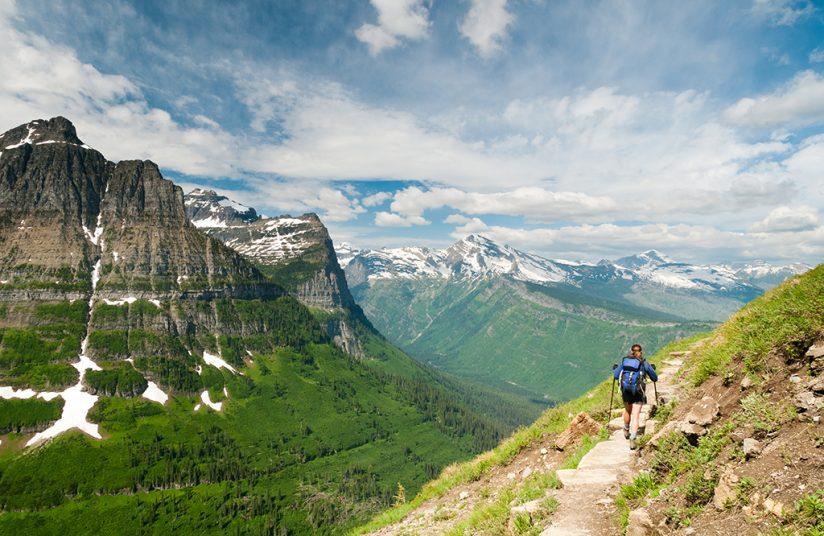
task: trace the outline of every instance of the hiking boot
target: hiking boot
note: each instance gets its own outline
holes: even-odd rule
[[[629,440],[629,446],[631,450],[635,450],[637,448],[636,439],[631,437]]]
[[[624,428],[623,431],[625,439],[629,439],[630,437],[630,432],[629,428]]]

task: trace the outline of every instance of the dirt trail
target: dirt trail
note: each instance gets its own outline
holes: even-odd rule
[[[619,533],[613,500],[621,483],[630,479],[635,470],[636,452],[631,450],[622,430],[623,422],[620,415],[610,422],[611,435],[609,439],[598,444],[583,457],[576,469],[558,470],[557,474],[564,487],[553,494],[558,501],[558,508],[551,518],[549,525],[541,532],[541,536],[578,536],[613,535]],[[658,391],[659,399],[670,400],[674,394],[675,384],[674,378],[683,362],[675,357],[665,362],[665,367],[659,372]],[[654,387],[650,384],[647,389],[649,403],[643,407],[640,423],[642,429],[653,427],[653,421],[647,421],[655,401]]]
[[[558,470],[557,474],[564,487],[550,492],[558,501],[558,507],[545,526],[542,535],[613,535],[619,533],[613,500],[622,482],[630,479],[637,453],[630,450],[621,430],[622,424],[620,415],[608,423],[612,434],[609,439],[598,444],[581,459],[577,469]],[[556,470],[560,463],[568,454],[554,449],[555,436],[550,436],[537,441],[516,456],[509,464],[495,468],[476,481],[457,486],[441,497],[429,500],[408,514],[402,521],[369,534],[376,536],[432,536],[445,534],[471,515],[475,508],[495,501],[506,487],[523,481],[527,476],[536,472],[550,473]],[[669,401],[674,395],[676,375],[683,362],[674,353],[659,373],[658,392],[659,402]],[[646,427],[652,429],[654,421],[647,422],[655,399],[654,389],[651,383],[647,387],[649,404],[642,409],[639,433]]]

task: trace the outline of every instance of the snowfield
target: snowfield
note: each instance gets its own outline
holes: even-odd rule
[[[219,369],[221,368],[225,368],[234,374],[240,374],[237,370],[226,362],[220,357],[216,355],[210,353],[204,350],[203,355],[203,359],[206,364],[214,366]]]
[[[167,400],[168,400],[169,396],[158,387],[156,383],[149,381],[146,389],[141,396],[152,401],[157,402],[164,406]]]

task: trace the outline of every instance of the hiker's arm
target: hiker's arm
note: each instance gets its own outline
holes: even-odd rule
[[[651,364],[647,363],[646,362],[645,367],[648,375],[653,382],[657,382],[658,379],[657,374],[655,369]]]
[[[620,373],[623,363],[623,359],[622,359],[620,364],[617,366],[613,368],[613,375],[615,380],[619,380]]]

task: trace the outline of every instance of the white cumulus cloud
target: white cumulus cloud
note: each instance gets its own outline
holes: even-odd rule
[[[410,227],[416,225],[428,225],[430,222],[421,216],[406,216],[388,212],[382,211],[375,214],[375,225],[382,227]]]
[[[752,98],[743,98],[726,110],[725,115],[730,122],[747,126],[764,127],[796,127],[824,123],[824,77],[813,71],[809,70],[798,73],[791,81],[772,93]]]
[[[413,186],[397,192],[390,206],[393,211],[408,216],[420,216],[427,210],[445,207],[450,207],[471,215],[493,214],[523,216],[530,220],[547,222],[561,220],[590,219],[608,218],[619,210],[619,206],[609,197],[592,196],[577,192],[557,192],[538,187],[524,187],[506,191],[488,193],[464,191],[456,188],[434,187],[426,190]]]
[[[428,35],[430,25],[428,8],[424,5],[423,0],[369,0],[378,13],[378,24],[365,23],[355,31],[357,39],[368,45],[371,55],[379,55],[383,50],[393,48],[401,43],[400,38],[404,38],[412,40],[420,40]]]
[[[774,209],[762,220],[754,224],[750,229],[754,232],[785,232],[806,231],[814,229],[819,225],[819,219],[818,212],[815,208],[805,205],[799,205],[797,206],[781,206]]]
[[[506,37],[509,26],[514,22],[515,18],[507,9],[507,0],[472,0],[471,6],[459,28],[461,34],[470,41],[482,57],[489,57],[501,49],[503,41]]]

